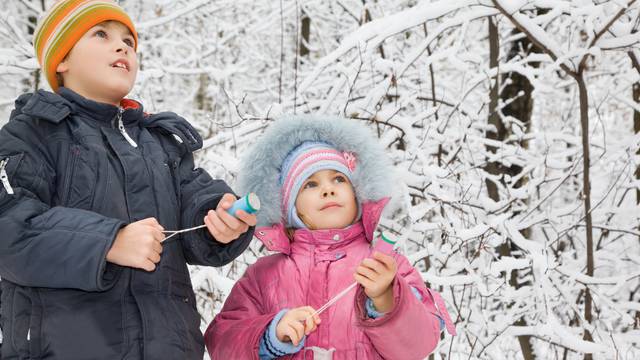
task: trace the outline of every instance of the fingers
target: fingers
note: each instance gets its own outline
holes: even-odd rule
[[[301,322],[295,321],[287,324],[288,328],[285,332],[289,337],[294,346],[297,346],[300,342],[304,335],[304,326]]]
[[[159,231],[163,231],[164,229],[159,223],[155,217],[149,217],[151,218],[146,218],[138,221],[138,223],[147,225],[155,228],[159,230]]]
[[[396,263],[395,258],[389,255],[376,251],[373,255],[374,259],[375,259],[383,263],[387,268],[392,269],[396,267]]]
[[[161,232],[163,231],[156,228],[154,228],[153,230],[152,228],[152,233],[151,233],[154,239],[158,244],[162,243],[162,240],[163,242],[165,238],[165,234]]]
[[[225,211],[232,205],[224,201],[226,194],[219,204],[215,211],[210,210],[204,220],[204,222],[212,236],[218,241],[224,243],[228,243],[238,238],[241,234],[246,232],[252,223],[251,227],[256,224],[256,219],[255,215],[250,215],[243,211],[238,211],[240,219],[233,216]],[[229,199],[234,199],[233,195],[227,194]]]
[[[306,307],[299,308],[302,312],[303,317],[301,320],[304,325],[304,331],[305,335],[309,335],[312,332],[316,330],[317,326],[321,321],[319,315],[315,313],[315,309],[309,306],[304,306]]]
[[[372,288],[375,284],[375,282],[369,279],[364,276],[357,273],[354,274],[354,279],[361,285],[366,289],[368,288]]]
[[[363,260],[359,266],[359,268],[364,268],[369,269],[378,274],[384,273],[384,272],[388,271],[386,264],[382,262],[375,259],[367,258]]]
[[[217,227],[213,220],[217,219],[217,216],[211,209],[204,218],[204,223],[206,226],[211,235],[218,241],[223,242],[221,238],[222,238],[222,234],[219,229],[218,231],[218,225]]]
[[[150,272],[154,271],[156,267],[155,263],[149,260],[142,262],[141,268],[146,271]]]
[[[356,273],[357,273],[366,277],[371,280],[374,280],[380,276],[380,275],[383,271],[383,269],[381,269],[382,265],[380,265],[376,267],[371,266],[371,267],[360,264],[356,269]]]
[[[229,229],[230,230],[236,233],[243,232],[247,230],[249,226],[227,212],[228,207],[226,208],[222,207],[219,205],[215,211],[218,216],[225,226],[225,230]]]
[[[317,329],[317,325],[319,324],[320,320],[318,316],[314,314],[314,316],[304,321],[304,331],[305,335],[308,335]]]
[[[238,237],[233,232],[233,230],[223,223],[216,211],[210,210],[204,220],[204,222],[212,236],[219,242],[224,243],[228,243]]]
[[[161,254],[163,250],[163,246],[162,246],[161,242],[154,242],[152,245],[152,250],[159,254]]]
[[[241,220],[244,223],[249,226],[255,226],[257,222],[257,218],[256,215],[250,214],[246,212],[243,210],[238,210],[235,215],[237,219]]]
[[[159,253],[155,252],[151,252],[153,253],[149,254],[148,259],[149,260],[155,264],[159,263],[161,258]]]
[[[229,193],[225,193],[221,198],[218,204],[218,207],[222,207],[226,210],[230,208],[235,200],[237,200],[237,199],[233,194]]]

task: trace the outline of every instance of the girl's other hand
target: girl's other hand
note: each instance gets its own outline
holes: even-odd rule
[[[390,311],[393,307],[393,297],[392,284],[397,272],[397,264],[394,257],[375,251],[372,258],[365,258],[356,269],[354,276],[356,282],[362,285],[367,296],[372,299],[374,305],[377,311],[384,313]]]
[[[310,317],[315,311],[312,307],[308,306],[291,309],[281,318],[276,327],[276,335],[279,340],[283,342],[292,342],[294,346],[297,346],[303,338],[305,336],[316,330],[317,326],[321,321],[318,315],[314,315]]]

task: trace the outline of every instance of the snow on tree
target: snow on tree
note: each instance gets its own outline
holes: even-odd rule
[[[141,70],[132,97],[141,100],[149,112],[170,110],[189,118],[205,138],[205,149],[197,153],[198,164],[233,185],[243,153],[270,123],[283,113],[315,113],[339,115],[365,123],[374,128],[397,166],[402,209],[382,222],[380,228],[398,235],[402,249],[432,288],[442,292],[459,331],[459,337],[444,337],[431,359],[467,359],[640,359],[640,50],[640,2],[633,0],[422,0],[238,1],[222,0],[120,0],[139,26]],[[32,52],[31,35],[37,17],[51,0],[10,0],[0,10],[0,123],[6,121],[18,94],[47,87]],[[256,240],[235,262],[221,268],[191,267],[204,330],[243,271],[266,251]]]

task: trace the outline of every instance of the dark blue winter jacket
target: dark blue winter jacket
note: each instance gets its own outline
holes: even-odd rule
[[[3,334],[2,359],[202,359],[204,348],[196,302],[186,264],[221,266],[236,258],[249,244],[254,229],[227,245],[216,242],[203,228],[166,241],[156,271],[150,272],[107,263],[105,258],[119,230],[128,223],[154,216],[165,229],[180,229],[200,225],[207,210],[215,208],[222,195],[232,191],[223,181],[212,179],[204,170],[194,168],[192,152],[202,146],[202,139],[186,120],[172,113],[146,115],[139,104],[122,112],[118,107],[88,100],[66,88],[61,88],[59,94],[41,91],[19,97],[10,120],[0,131],[0,274],[1,281],[0,324]]]

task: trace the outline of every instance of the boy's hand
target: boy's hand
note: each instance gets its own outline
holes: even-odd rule
[[[389,312],[393,307],[393,297],[392,284],[397,272],[397,265],[395,259],[388,255],[375,251],[372,258],[365,258],[356,269],[354,277],[357,282],[362,285],[367,296],[372,299],[375,309],[380,312]]]
[[[246,232],[250,226],[255,226],[257,221],[256,215],[252,215],[240,210],[236,212],[236,218],[225,211],[230,208],[236,199],[234,195],[228,193],[223,195],[215,211],[210,210],[204,218],[204,222],[211,235],[219,242],[226,244],[236,239],[242,234]]]
[[[304,306],[290,310],[281,318],[276,327],[276,335],[279,340],[283,342],[292,342],[294,346],[297,346],[305,335],[307,335],[316,330],[317,326],[321,321],[318,315],[313,315],[308,321],[304,321],[316,311],[313,308],[308,306]]]
[[[147,218],[130,224],[119,230],[111,247],[106,256],[106,260],[112,263],[124,266],[143,269],[149,272],[155,270],[157,264],[160,260],[160,255],[162,252],[162,247],[161,243],[165,236],[162,232],[164,229],[155,218]]]

